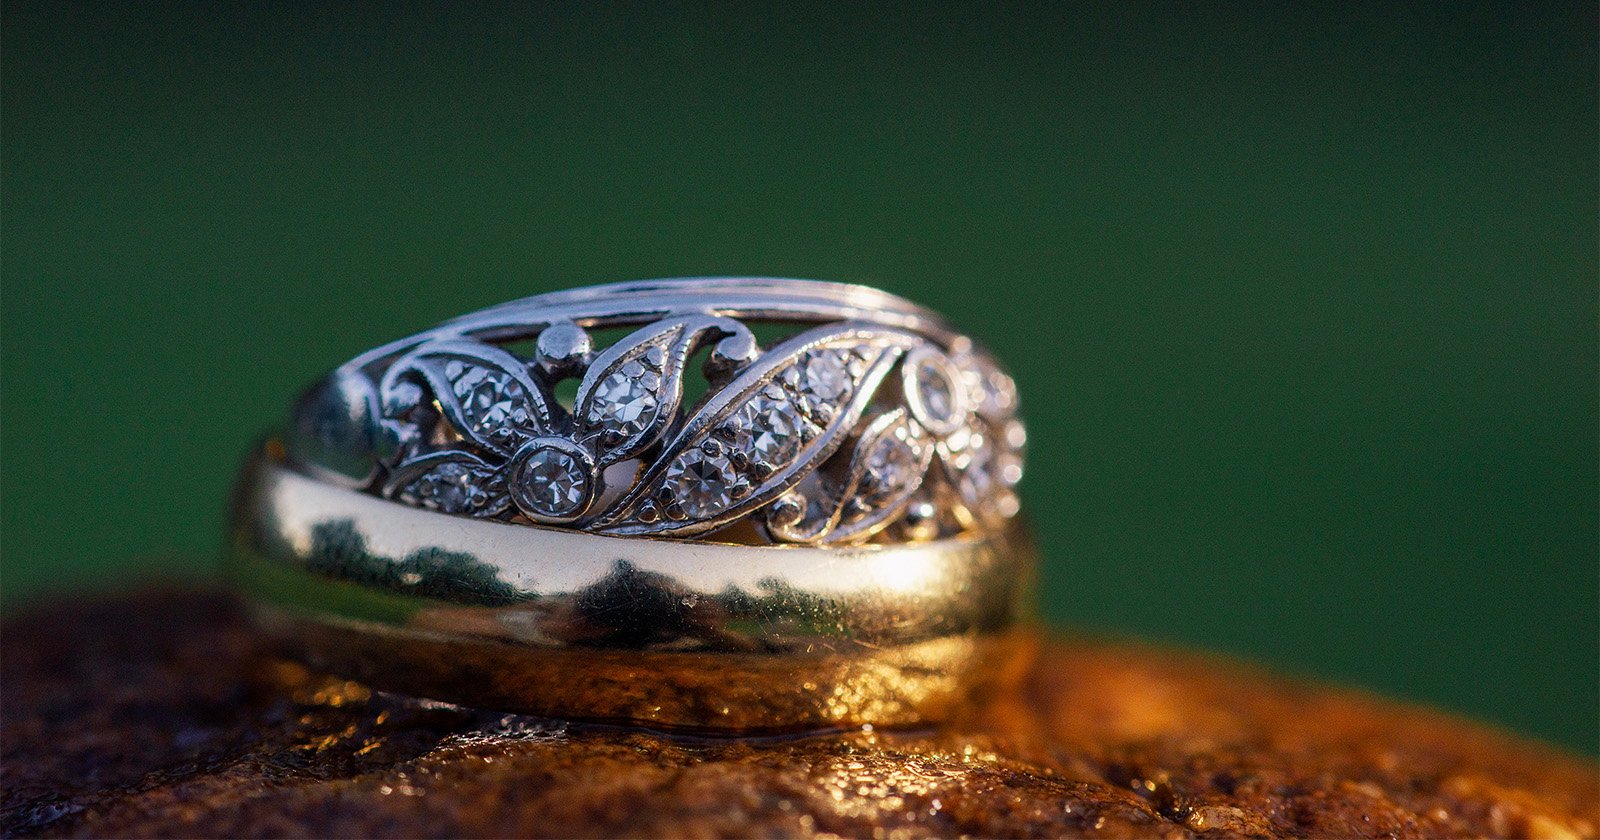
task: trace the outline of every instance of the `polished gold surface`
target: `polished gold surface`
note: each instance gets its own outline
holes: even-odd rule
[[[317,481],[285,467],[270,442],[246,469],[235,510],[232,573],[257,604],[261,621],[296,654],[322,667],[384,687],[443,700],[574,719],[627,721],[674,727],[777,730],[824,726],[907,725],[940,719],[972,693],[995,683],[1027,652],[1010,631],[1025,617],[1034,565],[1033,551],[1019,525],[993,534],[915,543],[842,547],[762,546],[604,536],[436,514]]]

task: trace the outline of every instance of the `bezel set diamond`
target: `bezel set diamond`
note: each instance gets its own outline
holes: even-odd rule
[[[585,449],[564,438],[544,437],[526,442],[509,464],[509,487],[512,500],[523,513],[536,521],[548,524],[561,524],[576,520],[591,503],[597,489],[595,480],[596,470],[592,455]]]

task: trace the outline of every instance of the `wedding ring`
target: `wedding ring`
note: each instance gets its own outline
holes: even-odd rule
[[[1036,561],[1018,514],[1023,438],[1014,385],[992,356],[925,308],[867,287],[793,280],[687,279],[605,285],[528,298],[474,313],[357,356],[306,391],[282,431],[266,439],[243,473],[234,509],[231,570],[273,637],[311,664],[382,687],[442,700],[564,718],[708,729],[773,730],[856,724],[905,725],[942,719],[1018,661]]]

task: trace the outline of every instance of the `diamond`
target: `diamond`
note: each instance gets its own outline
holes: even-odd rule
[[[964,505],[977,516],[986,519],[1001,519],[1015,516],[1018,510],[1018,498],[1012,487],[1021,476],[1021,459],[1019,451],[1000,448],[992,437],[982,432],[975,431],[966,450],[959,458],[955,484]]]
[[[737,496],[741,496],[749,488],[745,478],[735,471],[726,456],[708,454],[700,449],[689,449],[677,456],[668,467],[665,477],[672,497],[688,516],[698,519],[714,514],[729,507]]]
[[[957,370],[945,354],[930,346],[924,346],[911,351],[901,369],[902,383],[908,407],[916,420],[937,436],[949,435],[957,431],[969,408],[969,397]]]
[[[788,463],[797,453],[800,445],[800,432],[803,420],[790,402],[757,394],[728,421],[727,428],[731,435],[732,448],[751,460],[775,467]]]
[[[850,380],[845,361],[837,351],[819,350],[810,353],[804,363],[805,391],[821,400],[838,401],[849,392]]]
[[[956,409],[955,384],[948,373],[943,367],[929,358],[917,366],[916,374],[916,383],[923,405],[931,417],[947,421],[954,418]]]
[[[415,503],[430,509],[452,514],[469,513],[483,505],[487,500],[487,494],[479,485],[479,471],[464,463],[450,462],[434,467],[409,485],[405,493]]]
[[[527,512],[552,517],[563,517],[572,515],[578,511],[589,491],[589,476],[583,464],[570,454],[559,449],[548,447],[535,450],[524,461],[518,473],[517,479],[521,485],[518,497],[518,503],[532,509]]]
[[[523,386],[508,375],[484,367],[453,362],[447,370],[452,376],[452,390],[468,423],[477,434],[486,435],[507,427],[525,427],[529,425],[527,409],[529,396]]]
[[[827,421],[850,393],[853,383],[845,355],[841,350],[830,348],[811,349],[784,372],[783,379],[799,396],[802,407],[807,413]]]
[[[626,363],[599,382],[595,387],[587,416],[588,422],[624,438],[633,436],[647,428],[655,418],[659,407],[659,401],[656,392],[660,385],[660,376],[636,359]]]
[[[865,493],[876,496],[890,492],[909,483],[915,476],[915,472],[919,464],[917,453],[903,437],[903,428],[896,434],[885,436],[874,445],[865,462],[865,472],[862,478],[862,488]]]

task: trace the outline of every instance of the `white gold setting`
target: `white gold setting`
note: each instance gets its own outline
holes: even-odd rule
[[[314,476],[443,513],[563,527],[604,534],[686,538],[720,533],[732,541],[841,544],[870,540],[917,541],[997,526],[1016,514],[1024,439],[1014,386],[992,357],[919,306],[864,287],[803,281],[712,279],[618,284],[539,296],[485,310],[357,357],[310,391],[297,408],[288,440],[290,461]],[[796,332],[761,346],[749,324],[792,324]],[[556,395],[563,380],[578,380],[569,406]],[[599,330],[633,329],[600,348]]]

